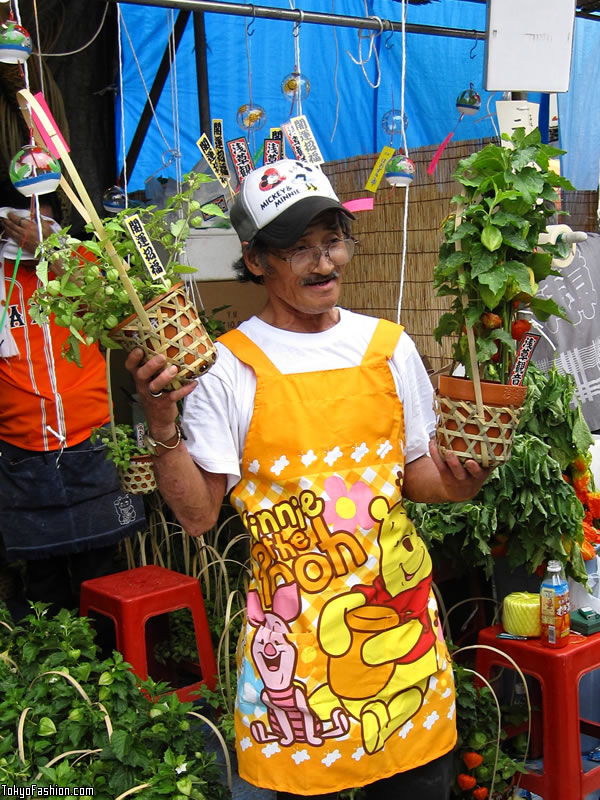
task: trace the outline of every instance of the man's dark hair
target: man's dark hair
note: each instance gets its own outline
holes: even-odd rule
[[[264,284],[264,280],[262,275],[256,275],[247,268],[243,255],[231,265],[236,274],[237,280],[241,282],[252,282],[258,284]],[[352,229],[352,221],[347,215],[339,211],[328,211],[318,216],[320,218],[331,219],[333,223],[339,226],[345,236],[351,235]],[[260,232],[252,242],[248,243],[243,249],[246,253],[252,250],[262,264],[269,251],[274,249],[260,241]]]

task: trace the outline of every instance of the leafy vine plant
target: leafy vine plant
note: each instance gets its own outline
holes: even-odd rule
[[[38,251],[39,261],[36,271],[41,284],[31,301],[31,318],[38,322],[45,322],[52,313],[56,324],[70,329],[63,355],[70,361],[80,364],[80,347],[98,342],[107,349],[120,347],[109,335],[110,330],[133,313],[134,309],[117,270],[108,256],[105,245],[94,236],[92,224],[87,224],[88,239],[71,237],[68,226],[45,239]],[[182,275],[196,273],[196,269],[184,263],[186,242],[192,229],[204,227],[204,215],[218,216],[221,227],[229,227],[229,221],[220,207],[213,203],[202,205],[194,196],[203,183],[214,181],[208,174],[191,172],[184,176],[181,192],[169,197],[164,208],[151,205],[143,208],[125,209],[103,221],[103,226],[120,259],[126,264],[129,278],[142,304],[146,304],[162,294],[181,279]],[[124,219],[134,213],[138,213],[150,241],[155,245],[163,263],[164,276],[158,281],[149,272],[124,223]]]
[[[436,342],[451,336],[454,362],[464,365],[466,375],[472,379],[474,369],[478,369],[481,377],[506,383],[516,345],[514,324],[522,307],[526,305],[539,321],[544,323],[552,314],[566,319],[565,311],[551,299],[537,296],[539,282],[549,275],[559,274],[551,266],[553,256],[565,257],[565,245],[539,242],[540,233],[545,232],[550,216],[566,213],[559,210],[559,189],[573,190],[572,183],[551,169],[550,160],[566,152],[543,143],[538,128],[526,135],[522,127],[510,137],[503,133],[504,147],[491,143],[459,162],[454,177],[461,185],[461,192],[451,199],[456,211],[444,220],[442,227],[444,240],[440,247],[438,263],[434,271],[434,287],[438,296],[452,296],[451,310],[443,314],[434,332]],[[471,364],[466,327],[473,327],[477,364]]]

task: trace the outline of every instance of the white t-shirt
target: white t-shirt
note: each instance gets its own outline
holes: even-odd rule
[[[198,387],[185,399],[182,426],[188,450],[196,463],[209,472],[228,475],[227,490],[231,489],[241,478],[240,466],[246,437],[253,412],[256,384],[255,371],[237,359],[224,345],[217,342],[218,360],[207,373],[198,379]],[[340,320],[336,325],[321,333],[299,333],[272,327],[255,316],[239,325],[239,329],[254,342],[283,374],[339,369],[358,366],[361,362],[378,322],[377,318],[340,309]],[[389,363],[399,398],[404,408],[407,463],[428,453],[428,441],[435,428],[432,385],[412,339],[403,331]]]

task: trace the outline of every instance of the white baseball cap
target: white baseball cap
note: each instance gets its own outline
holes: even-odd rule
[[[355,216],[344,207],[335,193],[328,179],[320,168],[300,161],[284,159],[255,168],[244,178],[231,209],[230,220],[242,243],[251,242],[256,238],[260,243],[270,246],[284,248],[297,241],[314,218],[320,213],[329,209],[337,209],[353,220]]]

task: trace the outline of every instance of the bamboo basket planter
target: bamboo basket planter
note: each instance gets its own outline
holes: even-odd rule
[[[527,387],[481,381],[482,408],[478,409],[474,382],[458,377],[440,375],[438,389],[435,394],[435,409],[437,417],[436,439],[443,458],[448,451],[454,452],[461,461],[473,459],[485,467],[495,467],[509,460],[515,432],[519,422]]]
[[[157,483],[154,472],[152,458],[150,455],[132,456],[128,469],[119,469],[119,473],[122,490],[131,494],[149,494],[157,489]]]
[[[144,352],[146,360],[157,354],[163,354],[167,360],[167,364],[176,365],[179,371],[166,388],[172,390],[179,388],[185,383],[198,377],[210,368],[217,358],[217,352],[215,347],[198,316],[195,306],[189,301],[183,282],[178,282],[167,292],[144,306],[151,327],[147,328],[137,314],[132,314],[110,331],[110,337],[127,351],[140,347]]]

